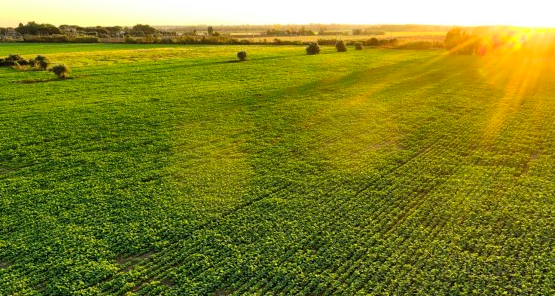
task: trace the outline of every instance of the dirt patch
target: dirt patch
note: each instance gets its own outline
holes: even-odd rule
[[[168,279],[164,279],[166,280],[162,280],[161,283],[166,286],[169,287],[171,287],[175,285],[174,282]]]
[[[135,265],[142,261],[147,259],[155,253],[154,250],[151,250],[141,255],[134,255],[126,257],[120,257],[116,258],[117,263],[122,267],[122,272],[127,272],[131,270],[135,267]]]
[[[18,84],[27,84],[44,83],[56,81],[61,81],[73,79],[74,78],[71,77],[67,78],[59,78],[41,79],[27,79],[18,81],[14,81],[13,83]]]
[[[220,289],[216,291],[214,295],[217,296],[227,296],[232,294],[230,293],[225,290]]]
[[[0,174],[5,174],[15,172],[15,170],[3,167],[0,167]]]

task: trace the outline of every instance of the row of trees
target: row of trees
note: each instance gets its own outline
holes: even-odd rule
[[[22,35],[48,35],[61,34],[63,33],[60,29],[53,25],[49,24],[38,24],[35,22],[29,22],[25,25],[24,26],[21,22],[19,25],[15,30],[17,32]]]
[[[138,24],[132,27],[110,26],[83,27],[74,25],[62,25],[58,27],[51,24],[39,24],[33,21],[26,24],[21,23],[13,30],[23,36],[52,36],[56,35],[77,36],[91,36],[103,38],[112,37],[121,37],[128,36],[139,37],[152,35],[157,36],[177,36],[177,32],[160,31],[150,25],[144,24]],[[9,28],[0,28],[0,35],[4,35],[8,34]]]
[[[269,36],[292,36],[290,35],[299,36],[314,36],[318,34],[314,31],[305,29],[305,27],[302,27],[297,30],[293,29],[280,30],[276,29],[270,29],[266,31],[266,35]]]

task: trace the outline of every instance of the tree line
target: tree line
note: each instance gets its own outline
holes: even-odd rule
[[[75,25],[62,25],[58,27],[51,24],[40,24],[32,21],[25,24],[21,23],[15,28],[13,28],[14,31],[23,36],[42,36],[65,35],[69,36],[73,35],[86,36],[93,36],[101,38],[133,36],[138,37],[151,35],[162,36],[177,36],[176,32],[158,30],[150,25],[144,24],[138,24],[132,27],[112,26],[83,27]],[[0,28],[0,35],[4,35],[8,34],[10,28]]]

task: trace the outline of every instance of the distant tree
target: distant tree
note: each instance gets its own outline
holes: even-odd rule
[[[444,42],[445,46],[446,49],[450,51],[454,49],[458,46],[460,45],[462,38],[462,30],[459,28],[455,28],[448,31]]]
[[[214,30],[212,26],[208,26],[208,33],[209,35],[213,35],[214,34]]]
[[[136,24],[130,31],[130,33],[134,36],[142,36],[155,34],[157,31],[156,29],[148,25]]]
[[[380,44],[379,40],[376,38],[372,38],[368,40],[368,46],[379,46]]]
[[[319,43],[309,43],[308,48],[307,46],[306,51],[308,55],[312,55],[319,54],[320,52],[320,48],[318,44]]]
[[[362,42],[356,42],[355,44],[354,42],[355,50],[361,50],[363,49],[363,45]]]
[[[62,31],[58,28],[53,25],[49,24],[38,24],[35,22],[29,22],[25,25],[24,26],[21,22],[19,25],[15,30],[17,32],[23,35],[45,35],[62,34]]]
[[[480,43],[478,38],[464,31],[460,28],[453,28],[447,32],[446,37],[444,43],[445,47],[450,53],[457,54],[472,54],[476,53]]]
[[[241,51],[237,53],[237,57],[239,60],[240,61],[246,61],[247,59],[247,53],[245,51]]]
[[[62,64],[59,64],[54,66],[49,70],[52,72],[59,78],[62,79],[69,78],[69,69],[66,65]]]
[[[337,52],[346,52],[347,50],[347,48],[345,42],[342,40],[338,40],[340,41],[337,41],[335,45]]]

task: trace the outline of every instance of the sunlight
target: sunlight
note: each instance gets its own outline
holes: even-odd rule
[[[536,92],[542,82],[542,77],[546,77],[548,72],[552,70],[553,46],[550,46],[555,38],[552,33],[529,30],[514,30],[501,33],[494,33],[488,38],[483,39],[479,51],[481,55],[485,56],[480,74],[491,86],[502,91],[504,95],[497,105],[496,109],[486,125],[487,129],[484,134],[485,140],[489,141],[495,138],[500,132],[507,120],[518,113],[520,106]]]

